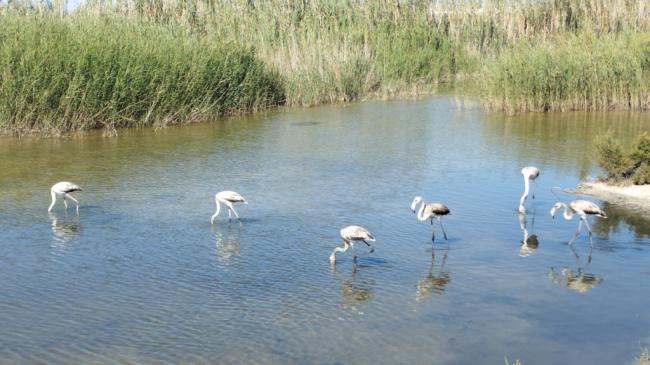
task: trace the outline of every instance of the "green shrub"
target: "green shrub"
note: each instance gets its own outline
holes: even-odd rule
[[[624,155],[622,146],[620,142],[611,135],[613,134],[609,133],[598,137],[595,143],[598,155],[598,162],[601,167],[607,174],[607,178],[614,181],[618,181],[624,178],[631,166],[629,159]]]
[[[641,185],[650,184],[650,166],[646,163],[644,162],[637,168],[632,176],[632,180],[635,185]]]
[[[647,133],[643,133],[636,139],[634,150],[631,152],[630,157],[634,165],[637,166],[650,163],[650,137]]]
[[[601,167],[606,173],[607,180],[614,182],[623,182],[627,181],[639,185],[650,184],[650,135],[644,133],[639,136],[626,153],[625,149],[619,140],[613,137],[611,132],[597,138],[595,143],[598,155],[598,162]]]

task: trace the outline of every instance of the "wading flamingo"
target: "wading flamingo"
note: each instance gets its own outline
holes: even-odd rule
[[[55,184],[51,188],[51,192],[52,202],[47,211],[50,212],[55,204],[57,197],[61,196],[63,199],[65,208],[67,211],[67,203],[66,198],[70,198],[72,200],[76,203],[76,209],[78,214],[79,205],[78,201],[69,193],[82,190],[80,186],[70,182],[63,181]]]
[[[248,204],[244,197],[237,193],[232,191],[223,191],[216,194],[215,196],[216,210],[215,214],[211,218],[211,224],[214,224],[214,221],[220,212],[220,202],[226,205],[228,209],[229,221],[230,222],[232,221],[231,212],[235,215],[239,222],[242,223],[238,215],[233,206],[233,203],[241,203]]]
[[[568,206],[563,202],[556,202],[550,212],[551,215],[554,219],[555,213],[558,209],[564,208],[563,217],[567,220],[571,220],[576,213],[580,216],[578,226],[576,232],[568,244],[571,245],[580,232],[583,221],[589,232],[590,244],[592,244],[591,240],[592,232],[587,221],[587,215],[595,215],[603,218],[607,218],[605,212],[602,210],[595,204],[589,201],[583,200],[575,200],[570,202]]]
[[[518,211],[522,214],[526,214],[525,213],[524,203],[527,198],[530,188],[531,183],[533,183],[538,176],[539,176],[540,172],[538,168],[531,166],[522,168],[521,173],[524,178],[524,183],[525,187],[524,192],[520,199]],[[534,190],[534,184],[533,185],[532,198],[535,199]]]
[[[416,208],[418,204],[421,204],[419,210],[416,215],[418,220],[423,221],[429,220],[433,226],[433,218],[437,219],[439,223],[444,237],[447,241],[447,237],[443,226],[441,220],[443,216],[450,214],[450,211],[448,207],[442,203],[437,202],[435,203],[428,203],[424,201],[422,197],[416,196],[413,200],[410,207],[413,212],[416,213]],[[432,242],[435,241],[435,231],[432,231]]]
[[[345,227],[340,230],[340,235],[343,239],[343,247],[335,247],[330,256],[329,257],[330,263],[334,264],[336,260],[336,252],[346,252],[348,248],[352,247],[353,253],[353,263],[354,261],[356,264],[357,254],[354,248],[354,241],[361,241],[371,248],[370,249],[369,253],[374,252],[374,246],[367,241],[375,242],[375,238],[368,230],[363,227],[356,225],[351,225],[346,227]]]

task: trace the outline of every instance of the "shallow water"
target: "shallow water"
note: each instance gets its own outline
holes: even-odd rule
[[[597,175],[592,139],[610,128],[627,139],[650,129],[650,114],[618,113],[537,114],[514,117],[485,112],[453,96],[442,95],[414,101],[370,102],[292,110],[178,128],[121,131],[117,138],[103,138],[98,133],[71,139],[0,139],[0,324],[0,364],[31,363],[66,364],[74,363],[365,364],[502,364],[505,357],[522,359],[524,364],[600,364],[631,363],[641,347],[650,345],[650,263],[650,220],[620,206],[603,205],[610,219],[592,219],[594,249],[590,261],[587,235],[581,235],[572,248],[567,246],[578,221],[552,220],[548,212],[556,198],[549,192],[552,186],[574,187],[581,177]],[[364,225],[377,236],[375,254],[360,257],[355,267],[350,254],[341,254],[334,269],[328,263],[329,252],[339,243],[338,228],[353,223]],[[417,221],[407,206],[415,195],[446,202],[453,214],[443,220],[450,244],[431,244],[431,225]],[[520,167],[533,164],[542,170],[525,222],[530,244],[538,242],[537,249],[520,248],[524,234],[515,208],[523,187]],[[229,224],[225,214],[211,227],[214,192],[231,189],[242,193],[251,205],[237,207],[243,224]],[[81,184],[79,214],[60,205],[48,216],[49,186],[63,179]]]

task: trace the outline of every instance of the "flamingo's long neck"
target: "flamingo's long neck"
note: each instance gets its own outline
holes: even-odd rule
[[[564,209],[563,216],[566,220],[570,220],[573,218],[574,214],[574,213],[573,209],[569,208],[565,203],[561,203],[561,204]]]
[[[420,208],[417,214],[417,219],[421,221],[425,221],[430,217],[425,217],[424,214],[424,209],[426,204],[424,200],[421,203]]]
[[[220,204],[219,200],[215,199],[216,207],[216,213],[214,214],[218,215],[220,211]]]
[[[524,200],[525,201],[528,195],[530,188],[530,176],[528,175],[524,175],[524,181],[525,187],[524,192],[520,199],[520,205],[519,203],[520,211],[523,209]]]
[[[216,211],[211,218],[211,223],[214,224],[214,222],[215,218],[219,215],[220,209],[220,204],[219,200],[215,198],[216,207]]]

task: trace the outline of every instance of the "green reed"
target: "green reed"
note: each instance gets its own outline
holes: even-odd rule
[[[648,34],[623,34],[616,36],[603,36],[588,31],[578,34],[563,34],[552,40],[534,44],[529,42],[523,43],[503,52],[492,61],[487,63],[483,72],[483,91],[489,105],[510,111],[585,110],[640,109],[650,108],[650,51]]]
[[[185,30],[106,15],[94,17],[79,15],[60,19],[55,16],[10,15],[0,16],[0,71],[0,129],[6,133],[27,133],[36,130],[54,133],[93,128],[113,128],[127,126],[162,125],[254,110],[278,103],[284,98],[278,77],[259,61],[251,49],[223,41],[213,36],[194,36]]]
[[[643,0],[598,0],[480,1],[298,0],[255,1],[251,0],[127,0],[111,1],[89,0],[71,14],[65,11],[65,1],[0,0],[0,56],[2,79],[0,86],[0,128],[5,131],[68,130],[106,127],[159,125],[253,110],[276,104],[310,105],[432,89],[437,83],[463,80],[479,86],[487,105],[512,111],[522,110],[648,108],[648,11]]]

